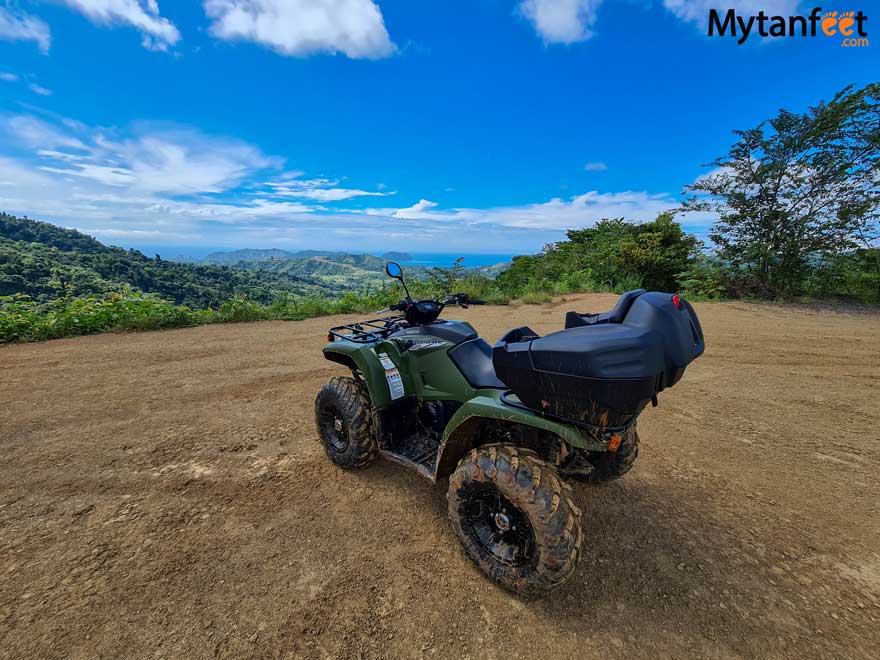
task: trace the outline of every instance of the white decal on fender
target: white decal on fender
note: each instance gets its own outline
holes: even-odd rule
[[[385,369],[385,375],[389,388],[391,399],[395,400],[404,396],[405,391],[400,373],[391,359],[386,353],[378,353],[379,360]]]

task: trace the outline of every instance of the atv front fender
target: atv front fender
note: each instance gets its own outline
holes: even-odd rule
[[[392,402],[385,374],[385,369],[381,363],[376,351],[372,347],[343,340],[337,340],[326,345],[323,350],[324,357],[328,360],[344,365],[351,369],[354,376],[365,381],[372,405],[378,410],[388,407]],[[393,345],[387,343],[382,346],[382,351],[388,354],[394,362],[399,362],[399,353]],[[404,385],[409,385],[405,378]]]
[[[453,472],[460,459],[469,451],[480,444],[479,430],[482,422],[487,419],[495,419],[511,424],[523,425],[552,433],[573,448],[589,451],[603,451],[607,449],[606,443],[596,438],[584,429],[542,417],[538,413],[508,405],[501,401],[502,392],[498,390],[482,390],[473,398],[464,403],[456,412],[447,424],[442,437],[435,469],[435,480],[447,476]]]

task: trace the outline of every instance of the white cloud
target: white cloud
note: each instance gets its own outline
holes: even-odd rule
[[[608,168],[606,163],[602,162],[589,162],[584,165],[584,171],[606,171]]]
[[[342,53],[351,58],[377,59],[393,54],[396,49],[387,32],[381,10],[372,0],[204,0],[204,10],[211,21],[210,32],[219,39],[252,41],[262,44],[284,55],[301,57],[317,53]]]
[[[487,224],[525,229],[546,230],[560,230],[591,226],[603,218],[625,217],[631,221],[642,222],[654,219],[656,215],[677,205],[677,201],[669,194],[651,194],[641,191],[605,192],[592,191],[563,200],[557,197],[546,202],[525,205],[492,207],[486,209],[460,208],[449,210],[437,210],[437,204],[423,199],[413,206],[402,209],[372,209],[365,212],[371,215],[387,215],[391,217],[434,221],[457,222],[480,225]]]
[[[796,13],[800,0],[730,0],[720,3],[716,0],[663,0],[663,6],[680,19],[696,24],[700,28],[705,30],[708,24],[709,9],[713,8],[723,15],[728,9],[734,9],[737,13],[747,15],[757,14],[761,9],[768,15],[782,15],[787,16]]]
[[[391,213],[391,217],[400,218],[418,218],[431,219],[431,214],[425,213],[429,210],[438,207],[437,203],[422,198],[419,202],[408,208],[398,209]]]
[[[103,140],[99,143],[106,152],[105,157],[116,158],[128,163],[136,180],[135,187],[141,190],[177,194],[218,193],[236,186],[252,173],[278,165],[280,161],[264,155],[256,148],[240,141],[210,137],[189,129],[156,129],[148,125],[140,128],[145,134],[136,138],[117,143]]]
[[[83,14],[93,23],[110,26],[122,24],[131,26],[139,30],[142,36],[142,45],[147,49],[165,51],[180,40],[180,33],[174,24],[160,15],[159,7],[156,0],[63,0],[67,5]]]
[[[19,75],[9,72],[0,72],[0,80],[8,82],[15,82],[19,80]]]
[[[44,171],[69,176],[80,177],[92,180],[99,183],[111,186],[122,186],[129,185],[135,182],[136,180],[131,171],[125,168],[119,168],[108,166],[104,166],[87,163],[78,163],[72,168],[61,168],[49,166],[41,166],[40,169]]]
[[[104,227],[97,227],[88,230],[88,234],[103,240],[111,242],[121,239],[125,240],[129,240],[133,239],[138,241],[146,239],[152,241],[158,240],[163,241],[173,240],[182,243],[193,241],[197,241],[200,237],[198,233],[194,233],[141,229],[123,229]]]
[[[36,94],[43,96],[52,96],[52,91],[46,88],[35,83],[30,83],[28,86],[30,90]]]
[[[9,134],[18,141],[27,146],[40,149],[49,149],[60,148],[81,150],[86,148],[85,144],[77,137],[61,129],[33,116],[25,115],[20,115],[5,119],[2,123]]]
[[[284,159],[265,155],[255,147],[238,140],[206,135],[192,128],[143,122],[126,130],[90,128],[78,122],[59,118],[50,120],[29,115],[0,117],[0,144],[23,149],[25,155],[18,158],[0,156],[0,208],[56,221],[120,222],[120,232],[133,223],[141,223],[136,231],[155,229],[150,225],[193,226],[207,222],[233,226],[265,222],[285,222],[292,218],[306,216],[314,220],[316,214],[329,211],[323,206],[283,198],[291,197],[330,202],[366,195],[390,194],[335,187],[338,180],[322,178],[305,179],[300,171],[282,172]],[[268,172],[278,176],[272,185],[258,183]],[[103,230],[113,228],[103,223]]]
[[[34,41],[44,54],[48,54],[51,44],[51,33],[48,25],[38,17],[8,8],[0,7],[0,39],[15,41]]]
[[[162,214],[170,216],[180,216],[224,223],[236,224],[257,219],[269,219],[294,215],[308,214],[323,209],[295,202],[276,202],[264,199],[258,199],[245,204],[193,202],[170,200],[163,200],[145,207],[145,211],[151,214]]]
[[[73,154],[51,150],[41,150],[37,150],[37,154],[41,156],[67,161],[77,161],[86,160],[88,156]]]
[[[597,20],[597,12],[603,0],[524,0],[518,7],[519,12],[530,21],[541,38],[548,44],[560,43],[569,44],[586,40],[594,35],[593,28]]]
[[[366,191],[361,189],[336,187],[340,181],[333,179],[320,178],[314,179],[298,179],[303,173],[295,173],[295,177],[290,175],[278,181],[267,182],[265,186],[269,188],[273,196],[307,199],[324,202],[341,201],[357,197],[372,196],[387,196],[396,194],[396,192]]]
[[[13,141],[31,150],[41,159],[38,166],[44,171],[110,186],[124,186],[139,194],[159,194],[184,195],[220,193],[236,187],[247,178],[261,171],[280,168],[283,160],[264,155],[260,150],[242,141],[205,135],[195,130],[174,125],[147,123],[136,124],[125,137],[119,138],[117,130],[91,129],[75,122],[51,122],[31,115],[18,115],[0,119],[0,130],[4,130]]]
[[[666,193],[652,194],[641,191],[605,192],[592,191],[564,200],[556,198],[544,203],[515,207],[492,209],[477,216],[480,221],[525,228],[562,229],[591,226],[603,218],[626,217],[629,221],[644,222],[654,219],[656,215],[677,205],[676,200]]]

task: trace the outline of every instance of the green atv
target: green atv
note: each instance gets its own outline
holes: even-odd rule
[[[581,512],[572,501],[569,481],[601,482],[621,477],[631,469],[640,449],[635,420],[648,403],[657,404],[657,393],[679,381],[687,365],[705,350],[702,331],[693,308],[677,295],[638,290],[625,293],[611,312],[600,314],[567,313],[565,329],[542,337],[525,326],[509,331],[492,348],[469,323],[438,319],[445,306],[483,304],[460,293],[441,300],[412,300],[398,264],[390,261],[385,272],[402,283],[407,297],[384,311],[400,314],[330,328],[324,357],[350,368],[353,377],[334,377],[319,390],[315,406],[317,428],[328,457],[343,470],[365,467],[380,456],[411,468],[434,483],[448,477],[448,515],[468,557],[490,577],[513,592],[531,597],[557,587],[573,573],[582,548]]]

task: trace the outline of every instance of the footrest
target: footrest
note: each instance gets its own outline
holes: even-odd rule
[[[433,437],[425,435],[411,435],[400,441],[394,448],[384,449],[380,452],[383,456],[391,460],[411,467],[415,467],[425,476],[432,478],[439,448],[439,440]]]

